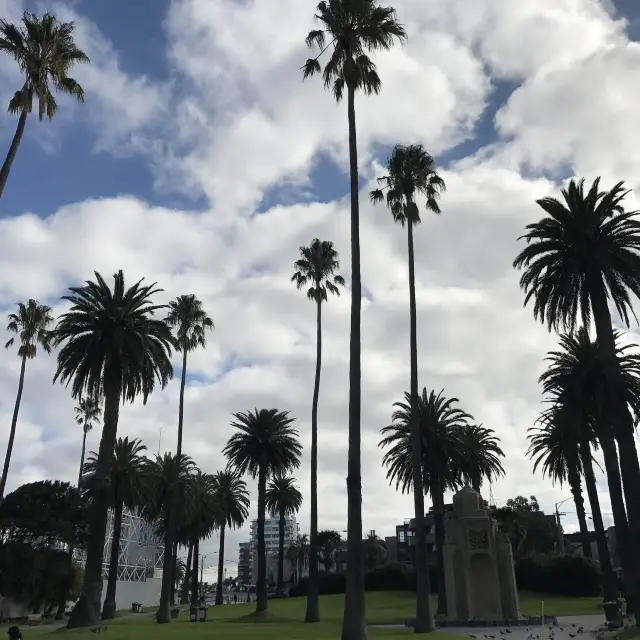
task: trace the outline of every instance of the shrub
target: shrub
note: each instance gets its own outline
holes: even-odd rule
[[[519,559],[516,563],[515,570],[518,588],[535,592],[579,597],[584,596],[598,596],[601,591],[601,574],[599,565],[590,559],[576,556],[543,554],[537,554]]]

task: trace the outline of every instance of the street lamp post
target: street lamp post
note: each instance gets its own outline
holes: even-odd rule
[[[567,515],[564,513],[560,513],[558,509],[563,503],[571,499],[571,497],[565,499],[558,503],[555,503],[555,511],[556,523],[558,531],[559,543],[560,553],[563,554],[565,553],[565,548],[564,537],[560,517],[562,515]]]
[[[216,551],[202,555],[201,558],[201,563],[200,584],[200,600],[202,600],[203,594],[203,581],[204,559],[210,555],[214,555],[218,552]]]

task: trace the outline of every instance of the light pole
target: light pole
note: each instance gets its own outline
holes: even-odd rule
[[[565,548],[564,537],[560,517],[562,515],[567,515],[564,513],[560,513],[558,509],[563,503],[573,498],[569,497],[560,502],[555,504],[555,511],[556,523],[558,531],[560,553],[563,554],[565,553]]]
[[[202,600],[203,594],[203,581],[204,559],[210,555],[214,555],[218,552],[216,551],[202,555],[201,558],[201,563],[200,584],[200,600]]]

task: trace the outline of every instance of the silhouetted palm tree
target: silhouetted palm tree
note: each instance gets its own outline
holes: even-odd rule
[[[436,171],[434,160],[421,145],[396,145],[388,162],[388,175],[377,179],[383,187],[372,191],[370,195],[372,203],[381,202],[386,197],[386,202],[395,222],[407,227],[410,325],[410,394],[413,399],[411,406],[417,406],[419,392],[418,385],[417,313],[416,309],[414,248],[413,227],[421,222],[416,196],[421,195],[425,197],[427,210],[437,213],[441,212],[437,199],[445,189],[445,183]],[[422,458],[420,428],[417,415],[413,415],[413,483],[416,550],[416,615],[427,619],[430,627],[433,617],[431,609],[427,543],[425,523],[424,495],[421,476],[421,462]]]
[[[87,434],[93,429],[94,424],[101,417],[102,411],[99,399],[91,397],[80,398],[78,405],[75,407],[76,419],[76,423],[82,426],[83,435],[78,482],[78,487],[80,487],[83,473],[85,459]]]
[[[317,444],[318,428],[317,418],[322,356],[322,302],[328,300],[328,292],[335,295],[340,295],[340,287],[345,285],[344,279],[335,273],[339,268],[339,256],[331,241],[320,241],[316,237],[308,247],[300,247],[301,258],[294,263],[295,272],[292,278],[299,290],[308,287],[307,298],[316,303],[317,318],[316,367],[311,420],[311,476],[310,513],[309,575],[305,621],[316,622],[320,620],[318,583],[317,534],[317,470],[318,448]]]
[[[189,352],[206,346],[206,331],[214,328],[213,322],[202,307],[202,302],[193,294],[179,296],[173,301],[169,303],[169,311],[166,321],[168,325],[176,330],[175,343],[177,350],[183,353],[179,402],[177,447],[176,454],[179,458],[182,453],[184,406],[184,395],[186,383],[187,357]],[[156,619],[160,623],[167,623],[171,621],[171,594],[176,581],[174,576],[175,558],[170,554],[165,554],[163,561],[163,574],[159,612]],[[165,543],[174,549],[177,524],[175,513],[177,509],[176,496],[169,494],[170,503],[169,510],[169,526]]]
[[[146,448],[138,439],[118,438],[115,446],[113,462],[110,474],[111,506],[112,510],[113,524],[106,595],[103,606],[102,619],[115,619],[116,603],[116,595],[123,513],[124,508],[135,509],[145,502],[145,473],[147,469],[147,460],[142,455]],[[98,455],[92,451],[83,471],[88,475],[87,484],[90,495],[92,488],[92,478],[96,472],[98,460]]]
[[[0,505],[3,500],[15,436],[18,416],[24,385],[26,361],[36,357],[38,345],[42,347],[49,354],[51,335],[49,327],[53,321],[51,314],[51,308],[33,299],[29,299],[27,304],[19,303],[17,313],[8,314],[7,332],[17,334],[19,340],[18,355],[21,359],[21,367],[17,394],[14,409],[0,485]],[[15,340],[12,336],[4,346],[8,349],[14,345]]]
[[[218,570],[215,605],[223,605],[223,594],[222,587],[224,571],[225,537],[226,527],[235,528],[241,527],[247,519],[250,503],[249,494],[245,483],[234,469],[229,468],[224,471],[215,473],[212,478],[212,490],[220,516],[219,526],[220,534],[220,539],[218,557]]]
[[[394,8],[381,6],[374,0],[322,0],[317,7],[315,17],[322,29],[310,31],[306,39],[306,45],[320,51],[315,58],[308,59],[303,67],[303,79],[322,71],[325,88],[331,89],[336,100],[341,101],[346,88],[348,118],[351,218],[351,294],[349,410],[348,495],[348,565],[342,640],[360,640],[366,637],[363,555],[362,537],[361,436],[360,416],[361,410],[361,299],[359,193],[355,100],[356,91],[361,90],[370,95],[380,93],[381,83],[374,63],[368,55],[371,51],[391,49],[396,41],[405,41],[406,35],[404,27],[398,22]],[[416,622],[416,631],[434,629],[431,621],[421,613]],[[323,71],[319,59],[326,49],[331,49],[331,55]]]
[[[585,194],[584,180],[572,181],[562,192],[563,202],[549,197],[536,201],[546,214],[539,222],[527,225],[524,237],[528,244],[515,259],[513,267],[524,270],[519,283],[526,293],[525,304],[534,299],[534,316],[554,329],[574,330],[580,317],[583,326],[588,326],[592,316],[596,329],[597,338],[610,371],[611,386],[603,409],[609,420],[618,443],[630,533],[629,547],[634,556],[632,560],[635,589],[634,605],[640,625],[640,580],[635,579],[638,567],[636,549],[640,547],[640,472],[633,421],[627,406],[620,369],[616,359],[615,337],[608,302],[610,297],[623,322],[629,327],[629,312],[633,313],[629,293],[640,298],[640,224],[635,211],[624,211],[623,200],[627,193],[620,182],[609,191],[600,191],[600,180],[596,179]]]
[[[279,476],[299,467],[302,448],[298,439],[298,433],[292,426],[294,419],[289,416],[288,412],[275,409],[255,409],[254,412],[236,413],[231,425],[238,431],[232,435],[223,451],[229,462],[240,474],[249,473],[251,477],[258,480],[258,498],[257,543],[258,561],[256,587],[256,613],[266,612],[268,607],[266,577],[266,550],[264,532],[266,509],[266,494],[267,482],[270,477]]]
[[[287,516],[291,516],[298,512],[302,504],[303,499],[302,495],[295,484],[295,479],[290,477],[278,476],[273,478],[267,487],[265,498],[265,505],[267,509],[273,517],[279,516],[279,540],[278,563],[277,590],[278,594],[284,595],[284,559],[285,553],[284,548],[286,521]]]
[[[82,593],[68,621],[68,628],[94,626],[98,623],[102,586],[102,562],[107,516],[110,500],[110,477],[117,434],[120,401],[132,401],[141,394],[144,403],[158,382],[164,387],[173,374],[170,357],[173,340],[166,322],[153,317],[154,313],[165,307],[153,304],[153,298],[160,290],[153,285],[145,286],[141,280],[126,290],[123,272],[114,275],[113,291],[96,271],[96,282],[88,281],[85,286],[70,288],[71,295],[62,297],[71,303],[71,309],[61,317],[54,332],[54,343],[61,347],[58,353],[58,367],[53,380],[72,385],[72,396],[78,399],[86,395],[104,397],[104,424],[96,463],[94,496],[91,502],[89,520],[89,537]]]
[[[506,457],[499,444],[499,439],[493,430],[474,424],[467,424],[462,427],[459,436],[466,454],[461,461],[461,471],[464,482],[468,484],[479,493],[484,479],[492,482],[505,473],[500,458]]]
[[[40,18],[34,14],[24,11],[22,19],[22,26],[17,26],[4,20],[0,20],[0,52],[4,52],[13,57],[23,77],[23,85],[10,100],[8,109],[10,114],[19,116],[16,132],[0,172],[0,198],[1,198],[24,131],[28,114],[32,112],[34,100],[38,106],[38,115],[41,122],[45,115],[51,120],[59,109],[51,88],[73,97],[79,102],[84,102],[84,92],[81,86],[67,74],[75,64],[89,62],[88,56],[76,46],[73,37],[74,23],[59,22],[53,14],[46,13]]]

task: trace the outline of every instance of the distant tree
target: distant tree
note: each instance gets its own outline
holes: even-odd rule
[[[182,352],[182,364],[179,403],[177,445],[176,454],[179,458],[182,454],[184,403],[184,395],[186,383],[187,361],[188,353],[198,348],[204,348],[206,344],[206,332],[213,329],[214,325],[212,320],[203,309],[202,302],[193,294],[179,296],[173,301],[169,303],[169,312],[166,319],[167,324],[175,330],[175,343],[178,351]],[[156,620],[160,623],[169,623],[171,619],[171,593],[176,581],[173,575],[175,564],[175,557],[171,554],[165,554],[163,561],[163,576],[159,612]],[[172,550],[176,543],[175,537],[178,524],[176,517],[176,512],[178,508],[175,495],[170,494],[169,525],[165,542]]]
[[[78,481],[78,487],[80,487],[82,478],[86,451],[86,441],[87,435],[92,429],[96,421],[98,421],[102,412],[99,399],[90,397],[80,398],[78,404],[75,408],[76,418],[76,423],[82,426],[83,434],[81,456]]]
[[[320,241],[316,237],[308,247],[300,247],[301,257],[294,264],[295,271],[292,278],[299,290],[307,287],[307,298],[316,303],[316,367],[311,416],[311,463],[310,522],[309,576],[305,622],[317,622],[320,618],[318,584],[317,532],[318,522],[317,511],[318,407],[322,354],[322,303],[328,299],[328,294],[340,295],[340,288],[345,286],[344,278],[336,273],[340,267],[338,254],[331,241]]]
[[[45,115],[51,120],[57,112],[58,105],[51,89],[52,85],[57,91],[71,96],[78,102],[84,102],[84,92],[81,86],[67,74],[75,64],[89,62],[88,56],[76,46],[73,38],[74,23],[59,22],[53,14],[45,13],[41,18],[25,10],[22,19],[22,26],[17,26],[4,20],[0,20],[0,52],[4,52],[13,57],[23,78],[23,85],[10,100],[8,108],[10,114],[19,116],[17,128],[10,147],[0,172],[0,200],[2,195],[14,160],[23,135],[28,114],[32,112],[34,100],[38,106],[38,116],[41,122]]]
[[[11,313],[8,317],[7,332],[17,334],[19,340],[18,355],[21,359],[21,367],[17,394],[13,413],[4,465],[0,482],[0,505],[3,498],[9,469],[15,436],[18,416],[24,385],[26,361],[36,357],[38,345],[42,347],[46,353],[50,353],[51,333],[48,329],[54,320],[51,314],[51,308],[33,299],[29,299],[27,304],[19,303],[17,313]],[[8,350],[14,345],[15,338],[11,337],[5,345]],[[0,20],[0,33],[3,25]],[[0,51],[2,41],[0,35]]]
[[[272,515],[279,517],[279,542],[278,561],[277,590],[280,595],[284,595],[284,562],[285,552],[284,547],[285,537],[286,517],[294,514],[298,512],[302,504],[303,498],[299,490],[295,484],[295,479],[281,475],[273,478],[267,487],[265,498],[266,508]]]
[[[258,478],[258,500],[257,539],[258,567],[256,585],[256,612],[260,613],[268,610],[266,575],[266,550],[264,534],[266,511],[266,493],[268,478],[279,476],[299,467],[302,448],[298,439],[299,435],[292,425],[294,419],[289,416],[288,412],[275,409],[257,409],[251,412],[233,414],[234,420],[231,425],[236,431],[229,440],[223,451],[231,466],[237,470],[239,474],[249,473],[254,479]]]
[[[378,537],[375,533],[369,533],[364,541],[365,555],[365,569],[370,570],[374,569],[384,563],[387,556],[387,551],[385,542]]]
[[[342,537],[339,532],[332,530],[322,530],[318,533],[319,555],[320,561],[324,568],[325,572],[330,572],[336,562],[337,553],[341,550],[343,543]]]

